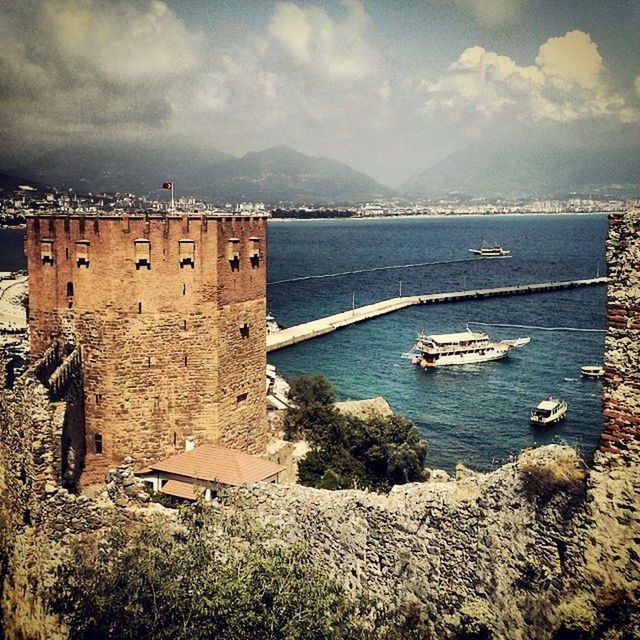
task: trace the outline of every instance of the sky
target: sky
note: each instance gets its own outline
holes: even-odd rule
[[[0,167],[10,168],[67,144],[170,144],[237,155],[283,144],[303,153],[340,160],[393,188],[448,155],[480,142],[515,139],[543,141],[564,138],[583,148],[624,147],[640,143],[640,0],[311,0],[307,1],[143,0],[8,0],[0,8]]]

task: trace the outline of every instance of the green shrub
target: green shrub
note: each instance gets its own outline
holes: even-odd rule
[[[310,442],[311,450],[299,465],[299,481],[305,485],[328,489],[367,488],[378,490],[388,490],[392,485],[425,480],[424,466],[428,445],[420,437],[415,425],[408,420],[396,415],[387,416],[375,415],[364,419],[338,412],[333,405],[336,395],[330,383],[320,376],[299,378],[292,382],[290,397],[296,404],[287,411],[285,419],[285,432],[289,437],[302,436]]]
[[[384,620],[370,617],[372,609],[365,599],[353,600],[329,577],[313,564],[302,545],[286,546],[268,529],[250,523],[234,511],[226,511],[223,516],[202,504],[182,511],[182,528],[172,530],[166,526],[149,526],[131,534],[117,528],[100,544],[74,546],[71,560],[59,569],[50,597],[51,609],[63,617],[70,629],[70,638],[77,640],[127,639],[218,640],[255,639],[292,640],[306,638],[317,640],[384,638]]]

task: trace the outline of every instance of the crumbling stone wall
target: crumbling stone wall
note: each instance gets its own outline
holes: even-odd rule
[[[29,264],[31,353],[34,360],[42,357],[52,340],[81,347],[83,359],[84,406],[86,417],[86,454],[82,483],[102,482],[108,469],[130,455],[139,467],[182,450],[187,436],[255,453],[263,451],[268,437],[264,377],[266,362],[266,218],[258,217],[98,214],[87,217],[56,213],[28,218],[26,249]]]
[[[573,582],[581,570],[581,547],[577,533],[582,521],[585,471],[575,452],[571,448],[554,445],[530,451],[523,464],[511,463],[490,474],[465,473],[461,479],[396,486],[386,495],[356,491],[332,492],[288,485],[259,485],[240,491],[240,496],[259,519],[276,527],[289,541],[305,541],[318,563],[331,569],[354,593],[367,592],[387,604],[417,603],[428,618],[434,638],[456,638],[466,623],[463,611],[483,610],[492,637],[514,639],[551,638],[560,623],[554,611],[574,589]],[[568,484],[553,475],[549,484],[541,488],[530,476],[533,468],[546,477],[552,469],[572,470]]]
[[[640,210],[634,210],[623,216],[610,216],[607,244],[607,259],[609,275],[605,373],[603,389],[603,414],[605,418],[599,456],[597,461],[598,465],[639,463],[638,442],[640,438]]]
[[[0,612],[0,622],[7,638],[44,639],[67,638],[67,630],[47,608],[44,593],[52,581],[55,567],[65,559],[70,543],[79,536],[92,535],[115,524],[144,518],[133,510],[118,509],[112,500],[103,495],[96,498],[76,494],[66,488],[63,454],[65,437],[77,418],[73,404],[77,385],[75,378],[67,379],[68,392],[64,397],[73,401],[53,400],[51,392],[37,378],[33,367],[17,379],[11,389],[0,390],[0,554],[0,573],[2,601]],[[51,369],[40,367],[41,375],[52,369],[55,376],[52,356]],[[2,565],[5,561],[6,574],[2,575]]]
[[[585,558],[590,568],[593,587],[602,601],[637,603],[640,586],[640,457],[640,208],[621,215],[610,215],[607,244],[608,284],[607,334],[605,344],[605,372],[602,395],[604,421],[601,440],[588,481],[588,525],[585,529]]]

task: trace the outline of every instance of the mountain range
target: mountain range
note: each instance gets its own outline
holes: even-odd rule
[[[46,154],[35,161],[12,169],[10,173],[57,186],[70,187],[87,192],[128,192],[151,194],[157,193],[164,181],[174,181],[175,196],[188,195],[216,202],[261,201],[271,204],[282,202],[336,204],[391,197],[396,192],[379,184],[372,178],[338,161],[312,157],[282,146],[275,147],[237,157],[214,150],[189,150],[148,146],[127,148],[101,145],[70,147]]]
[[[158,194],[163,181],[174,181],[176,196],[188,195],[215,202],[261,201],[272,206],[285,203],[337,205],[403,196],[412,198],[439,196],[452,193],[475,197],[565,196],[571,193],[595,193],[599,192],[636,194],[640,192],[640,144],[630,144],[621,152],[619,146],[582,149],[565,141],[530,141],[523,136],[520,142],[506,139],[481,142],[450,155],[406,181],[395,190],[380,184],[369,176],[335,160],[312,157],[281,145],[238,157],[212,149],[188,150],[178,147],[97,145],[65,147],[7,171],[21,180],[72,188],[84,192],[130,192],[149,195]]]

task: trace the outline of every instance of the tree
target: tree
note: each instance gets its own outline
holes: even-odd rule
[[[400,416],[394,415],[388,417],[376,415],[367,419],[362,419],[340,413],[334,408],[335,391],[329,382],[318,376],[300,378],[292,382],[290,399],[296,404],[286,412],[285,431],[288,436],[301,436],[307,439],[311,446],[311,451],[299,465],[299,480],[303,484],[320,488],[342,489],[355,487],[388,490],[392,485],[424,480],[424,466],[427,450],[427,445],[412,422]]]
[[[315,426],[319,428],[323,425],[329,426],[335,418],[336,410],[332,407],[336,399],[335,391],[330,382],[321,376],[302,376],[292,381],[289,393],[289,398],[293,406],[288,409],[285,417],[284,426],[285,436],[289,439],[299,438],[302,434],[307,432]]]
[[[313,640],[383,638],[387,624],[384,611],[378,615],[366,598],[355,601],[313,563],[303,545],[286,546],[272,530],[251,523],[236,510],[215,511],[204,504],[187,508],[182,515],[182,527],[173,530],[165,525],[146,526],[133,534],[116,527],[101,544],[74,546],[72,559],[59,568],[50,599],[52,609],[63,616],[70,629],[70,638],[76,640],[137,639],[208,640],[263,639],[284,640],[309,639]]]

